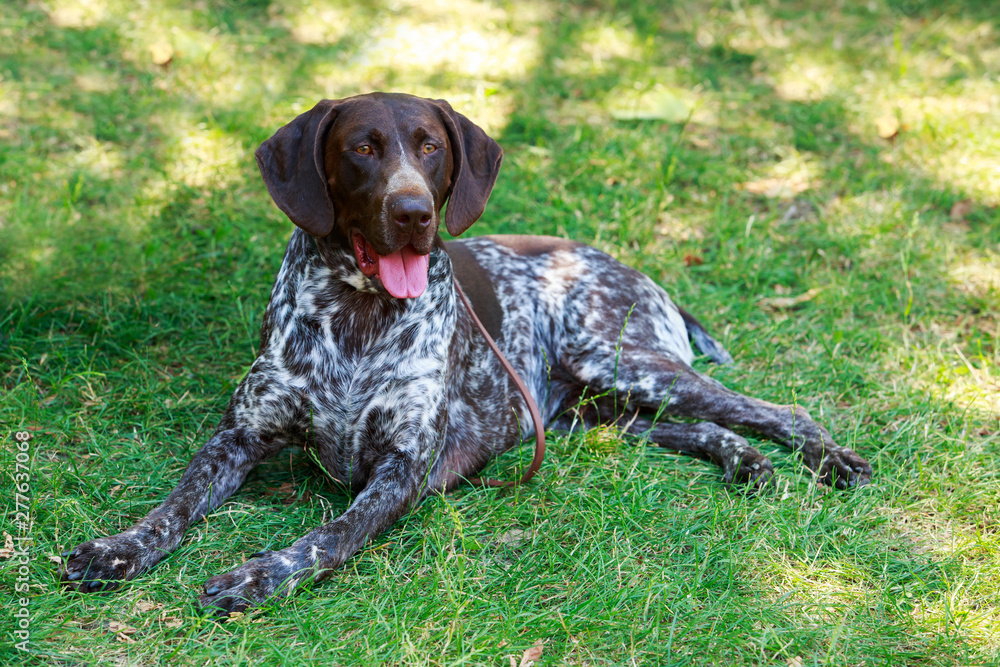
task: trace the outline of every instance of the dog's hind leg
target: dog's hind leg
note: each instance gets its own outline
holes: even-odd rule
[[[749,444],[746,439],[723,427],[711,422],[685,423],[655,422],[645,414],[636,414],[637,404],[626,405],[608,396],[584,398],[569,409],[557,426],[566,429],[574,427],[574,417],[578,426],[589,429],[601,425],[616,427],[631,435],[646,438],[655,445],[714,462],[723,469],[723,481],[734,486],[745,486],[752,491],[765,487],[773,475],[773,466],[770,460]]]
[[[745,427],[801,453],[807,466],[818,473],[820,481],[840,488],[869,483],[872,469],[863,458],[848,448],[838,446],[824,428],[813,421],[808,412],[799,406],[784,406],[745,396],[726,388],[715,380],[700,375],[688,366],[665,355],[626,343],[618,349],[598,344],[578,355],[566,355],[563,362],[581,384],[588,386],[594,393],[613,392],[623,406],[627,402],[650,411],[662,410],[663,414],[704,420],[725,427]],[[678,438],[685,442],[696,436],[689,434]]]
[[[627,430],[628,434],[648,437],[650,441],[660,447],[675,450],[711,460],[724,469],[723,481],[734,486],[744,486],[751,490],[757,490],[767,485],[773,475],[773,466],[770,460],[749,444],[746,439],[727,429],[711,422],[691,423],[654,423],[648,419],[640,417],[631,421]]]

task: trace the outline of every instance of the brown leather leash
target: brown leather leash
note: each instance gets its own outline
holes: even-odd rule
[[[471,477],[466,481],[474,485],[500,488],[511,487],[527,483],[538,471],[544,458],[545,448],[544,426],[540,412],[523,381],[502,353],[478,317],[456,278],[454,282],[456,291],[476,326],[485,339],[488,345],[506,371],[525,400],[534,425],[536,439],[533,459],[528,469],[519,481],[504,481]]]

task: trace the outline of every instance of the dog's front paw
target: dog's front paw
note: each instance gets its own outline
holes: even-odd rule
[[[63,585],[85,592],[112,590],[118,586],[121,581],[133,578],[152,564],[148,547],[135,537],[124,533],[93,540],[80,544],[66,555],[66,561],[60,577]]]
[[[225,618],[235,612],[243,612],[251,607],[259,605],[274,596],[287,596],[308,571],[297,565],[297,559],[281,552],[264,552],[258,557],[227,573],[213,577],[204,584],[204,594],[199,597],[199,603],[203,610],[211,613],[218,618]]]
[[[817,470],[820,483],[834,486],[838,489],[846,489],[850,487],[867,485],[871,482],[872,468],[865,459],[849,448],[834,446],[826,451],[824,457]]]

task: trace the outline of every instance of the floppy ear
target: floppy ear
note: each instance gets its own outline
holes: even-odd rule
[[[463,233],[482,215],[496,180],[502,159],[502,148],[480,128],[463,115],[454,111],[445,100],[437,100],[448,133],[452,151],[453,165],[452,179],[445,218],[446,228],[451,235],[456,237]]]
[[[279,130],[256,150],[255,156],[265,184],[275,204],[297,225],[314,236],[323,237],[331,232],[335,219],[334,206],[329,194],[324,165],[324,145],[327,134],[336,117],[340,100],[322,100],[311,110],[300,115]]]

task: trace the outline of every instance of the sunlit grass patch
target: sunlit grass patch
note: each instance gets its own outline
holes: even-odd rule
[[[205,123],[194,123],[181,116],[156,119],[174,142],[165,153],[168,176],[175,181],[195,188],[214,187],[224,187],[242,176],[245,170],[246,150],[240,140],[216,128],[211,130]]]

